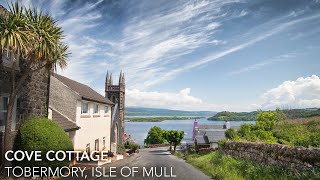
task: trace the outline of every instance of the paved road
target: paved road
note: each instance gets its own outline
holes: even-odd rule
[[[194,168],[190,165],[186,163],[182,160],[170,154],[167,150],[167,148],[157,148],[141,149],[137,159],[121,167],[117,167],[115,170],[115,173],[110,173],[110,171],[104,173],[109,176],[112,175],[116,175],[116,178],[108,177],[102,177],[98,179],[140,179],[160,179],[193,180],[203,180],[210,179],[209,177],[200,171]],[[133,169],[138,172],[135,172],[133,178]],[[156,177],[157,174],[160,177]],[[122,176],[121,173],[121,168],[122,170]],[[129,177],[123,177],[128,176]]]

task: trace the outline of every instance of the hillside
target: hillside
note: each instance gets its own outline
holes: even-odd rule
[[[219,112],[213,116],[207,119],[210,120],[214,120],[212,121],[219,120],[238,121],[252,121],[256,120],[256,117],[259,112],[260,111],[244,112],[234,112],[222,111],[224,112]],[[320,116],[320,108],[308,108],[306,109],[295,109],[283,110],[283,111],[288,119],[307,118],[309,117]]]
[[[216,114],[216,112],[206,111],[189,111],[175,110],[163,109],[149,108],[131,107],[126,107],[125,111],[125,115],[128,116],[193,116],[191,117],[198,116],[196,117],[201,116],[208,117],[212,116]]]

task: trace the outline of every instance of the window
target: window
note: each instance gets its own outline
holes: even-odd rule
[[[90,152],[90,143],[86,145],[86,151],[89,155]]]
[[[4,61],[11,62],[13,57],[12,56],[12,51],[9,52],[9,54],[7,50],[4,50],[2,56],[2,60]]]
[[[106,143],[105,140],[107,138],[103,137],[103,146],[104,148]]]
[[[9,100],[9,97],[7,96],[2,96],[0,100],[0,126],[4,126],[4,123],[7,116],[7,112]]]
[[[82,102],[81,109],[81,114],[87,114],[89,113],[88,109],[89,111],[88,106],[89,106],[88,103]]]
[[[96,139],[95,142],[95,151],[99,151],[99,139]]]
[[[3,52],[2,57],[3,62],[5,66],[9,67],[13,67],[12,66],[14,60],[19,60],[18,56],[13,54],[11,50],[9,52],[5,49]],[[17,61],[16,64],[17,66],[15,67],[19,67],[19,61]]]
[[[107,114],[109,109],[109,107],[107,106],[105,106],[105,114]]]
[[[94,114],[98,114],[99,112],[99,105],[98,104],[94,104],[93,107]]]

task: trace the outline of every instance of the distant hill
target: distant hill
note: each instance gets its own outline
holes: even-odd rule
[[[257,114],[259,113],[258,111],[246,112],[234,112],[222,111],[224,112],[219,112],[217,113],[213,116],[207,119],[210,120],[214,120],[212,121],[219,120],[238,121],[252,121],[256,120]],[[283,110],[287,118],[288,119],[307,118],[309,117],[320,116],[320,108],[308,108],[306,109],[291,109]]]
[[[176,110],[162,109],[152,108],[134,107],[126,107],[125,111],[125,115],[128,116],[206,116],[206,117],[215,115],[216,113],[217,112],[205,111],[188,111]]]

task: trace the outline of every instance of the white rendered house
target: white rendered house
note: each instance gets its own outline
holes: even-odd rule
[[[57,74],[52,74],[50,81],[49,111],[49,118],[57,122],[68,134],[74,145],[74,150],[87,151],[93,151],[110,150],[111,120],[111,108],[114,104],[109,100],[95,91],[90,87]]]

